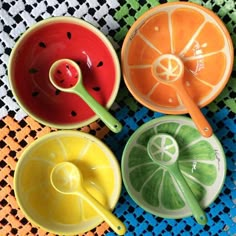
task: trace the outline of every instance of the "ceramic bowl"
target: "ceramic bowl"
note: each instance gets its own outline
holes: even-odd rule
[[[86,89],[100,104],[107,108],[111,106],[115,99],[119,88],[120,80],[120,65],[115,51],[110,42],[100,31],[90,24],[82,20],[72,17],[54,17],[43,20],[28,29],[20,38],[16,44],[10,56],[9,65],[9,80],[14,95],[17,101],[26,113],[41,123],[52,127],[65,129],[82,127],[96,120],[98,117],[82,99],[77,95],[69,93],[61,92],[52,85],[49,79],[49,69],[54,62],[60,59],[65,58],[73,60],[80,66],[83,76],[83,82]]]
[[[232,71],[234,56],[233,44],[230,36],[226,28],[218,16],[211,11],[199,5],[192,3],[175,2],[171,3],[161,4],[145,13],[132,25],[125,38],[122,48],[121,58],[122,62],[122,67],[125,83],[133,96],[143,105],[154,111],[162,112],[166,114],[183,114],[188,112],[175,88],[160,82],[157,77],[156,68],[160,56],[171,54],[175,56],[181,60],[184,66],[184,72],[183,81],[184,87],[192,100],[200,107],[207,105],[217,97],[226,85]],[[164,75],[171,79],[177,72],[170,59],[169,63],[160,65]]]
[[[121,190],[121,177],[119,165],[115,157],[108,147],[95,137],[80,131],[68,131],[56,131],[42,137],[35,141],[26,148],[20,158],[17,164],[14,177],[14,189],[17,201],[21,209],[29,221],[33,224],[40,227],[49,232],[61,235],[73,235],[91,230],[102,222],[103,220],[91,206],[85,201],[76,195],[65,195],[55,190],[50,181],[50,175],[53,168],[56,164],[66,161],[68,161],[76,165],[82,173],[84,180],[84,186],[88,192],[107,208],[112,210],[116,206]]]
[[[209,138],[205,138],[199,134],[190,118],[179,116],[165,116],[147,122],[135,131],[128,141],[125,147],[122,158],[122,175],[125,186],[130,196],[140,207],[149,212],[160,217],[166,218],[177,219],[186,217],[192,215],[190,208],[188,207],[183,195],[173,177],[166,169],[152,160],[148,154],[147,145],[150,138],[157,134],[165,133],[174,137],[178,144],[179,150],[178,164],[181,172],[199,203],[204,208],[208,207],[216,198],[219,194],[224,184],[226,173],[226,162],[223,149],[215,134]]]

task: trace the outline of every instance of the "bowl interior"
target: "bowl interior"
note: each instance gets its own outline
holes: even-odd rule
[[[115,206],[119,198],[121,187],[121,179],[119,165],[111,151],[99,140],[92,136],[78,131],[58,131],[45,136],[37,140],[26,149],[19,160],[15,173],[14,184],[15,188],[16,198],[22,210],[28,219],[33,223],[43,228],[47,231],[59,234],[76,234],[88,231],[100,224],[103,220],[89,204],[78,196],[70,195],[65,195],[55,190],[50,182],[50,175],[53,167],[58,163],[65,161],[71,162],[77,166],[81,172],[84,179],[84,186],[90,194],[106,207],[112,210]]]
[[[233,46],[230,36],[221,20],[214,13],[207,9],[196,4],[190,3],[169,3],[162,4],[148,11],[134,23],[126,36],[122,49],[122,66],[125,82],[132,95],[141,103],[150,109],[168,114],[182,114],[187,112],[181,97],[178,93],[175,88],[160,82],[155,73],[156,62],[161,55],[172,54],[178,57],[184,63],[184,74],[183,79],[184,87],[187,91],[190,97],[201,107],[206,105],[212,101],[222,90],[226,84],[231,74],[233,63]],[[161,64],[163,75],[170,78],[175,75],[176,69],[170,62],[166,64]]]
[[[202,137],[196,129],[191,119],[176,116],[158,118],[153,120],[140,127],[130,138],[124,150],[122,158],[122,174],[125,186],[132,199],[142,208],[151,213],[164,218],[171,218],[175,219],[190,216],[191,212],[185,201],[184,197],[173,177],[167,170],[158,164],[149,157],[147,149],[147,144],[150,138],[159,133],[165,133],[170,135],[176,139],[179,147],[179,155],[178,160],[179,168],[195,196],[203,208],[209,206],[219,194],[224,183],[226,172],[226,165],[225,156],[221,145],[218,140],[214,135],[209,138]]]
[[[49,77],[49,70],[52,64],[57,60],[64,58],[70,59],[76,62],[81,68],[84,86],[91,95],[101,104],[106,107],[110,107],[116,96],[118,90],[120,77],[119,64],[114,50],[106,37],[91,25],[81,20],[70,17],[55,17],[40,22],[24,33],[12,52],[9,71],[11,85],[16,98],[25,110],[29,114],[42,123],[57,127],[63,126],[64,128],[79,127],[94,121],[97,117],[87,104],[77,95],[71,93],[61,92],[54,87],[50,82]]]

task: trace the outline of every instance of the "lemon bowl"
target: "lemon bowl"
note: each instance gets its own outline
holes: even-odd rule
[[[169,173],[166,168],[161,166],[149,156],[147,146],[150,139],[156,135],[165,133],[172,136],[178,144],[179,148],[178,165],[181,172],[186,181],[200,205],[203,209],[208,207],[219,195],[224,184],[226,173],[226,163],[224,151],[221,144],[214,134],[209,138],[203,137],[197,130],[193,122],[190,118],[179,116],[162,116],[164,117],[154,119],[146,123],[134,132],[128,141],[123,152],[121,166],[123,181],[128,193],[137,204],[146,211],[162,218],[179,219],[186,217],[191,216],[192,212],[188,206],[183,193],[179,187],[172,174]]]
[[[21,209],[28,220],[33,224],[49,232],[57,234],[70,235],[83,233],[92,229],[99,225],[103,220],[90,205],[78,196],[70,195],[65,195],[55,190],[50,182],[50,175],[52,170],[55,165],[61,162],[67,161],[76,165],[82,173],[84,180],[84,187],[93,197],[110,210],[114,209],[118,201],[121,190],[121,177],[119,165],[114,155],[108,147],[101,141],[92,135],[78,131],[70,131],[56,131],[42,137],[35,141],[26,148],[19,159],[16,168],[14,178],[14,188],[16,199]]]

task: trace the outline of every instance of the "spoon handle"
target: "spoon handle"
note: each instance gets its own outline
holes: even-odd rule
[[[83,198],[86,201],[94,208],[97,212],[108,224],[118,235],[124,235],[126,231],[126,227],[125,226],[112,212],[108,210],[92,196],[83,188],[80,188],[78,192],[76,192],[76,194]]]
[[[213,132],[212,128],[206,118],[202,113],[199,107],[198,106],[192,99],[182,84],[178,84],[180,85],[175,87],[182,101],[186,107],[190,115],[198,129],[202,136],[203,135],[205,137],[209,137],[211,136]]]
[[[100,118],[107,126],[110,130],[116,133],[120,132],[122,128],[122,126],[120,122],[113,116],[108,112],[106,108],[105,108],[99,103],[89,94],[81,82],[80,84],[79,82],[78,86],[75,87],[74,92],[82,98],[89,106]]]
[[[184,196],[186,201],[192,212],[194,217],[199,224],[204,225],[207,223],[207,218],[205,213],[201,207],[199,203],[196,199],[193,193],[182,174],[179,168],[177,163],[174,164],[168,167],[171,172],[173,175],[180,189]]]

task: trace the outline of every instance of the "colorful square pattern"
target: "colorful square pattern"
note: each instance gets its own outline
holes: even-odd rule
[[[119,55],[123,40],[128,30],[137,18],[153,6],[167,2],[175,2],[171,0],[167,1],[143,0],[138,1],[130,0],[125,1],[109,0],[93,0],[89,1],[81,0],[9,0],[0,2],[0,136],[0,236],[11,235],[53,235],[34,226],[27,220],[17,205],[14,195],[13,184],[14,172],[17,161],[20,157],[22,150],[36,139],[55,130],[38,123],[24,113],[19,107],[12,94],[8,83],[7,72],[8,61],[11,50],[19,36],[29,27],[40,20],[53,16],[69,15],[84,19],[99,28],[111,40]],[[181,220],[168,220],[157,217],[146,212],[136,205],[124,188],[114,213],[127,225],[127,236],[140,235],[150,236],[155,235],[207,235],[236,235],[236,101],[236,63],[234,63],[233,73],[229,82],[226,87],[217,99],[202,110],[206,115],[223,146],[227,157],[227,174],[225,184],[218,198],[206,209],[209,219],[208,224],[203,227],[197,224],[192,217]],[[122,123],[124,127],[121,133],[114,135],[100,122],[96,122],[79,130],[96,135],[110,147],[120,162],[123,149],[130,135],[142,124],[152,119],[164,115],[159,113],[153,112],[142,106],[133,99],[122,81],[118,96],[111,109],[113,113]],[[191,0],[212,10],[222,19],[229,31],[236,48],[236,4],[234,0]],[[105,235],[110,236],[114,234],[105,222],[90,232],[85,233],[86,236],[99,235]]]

